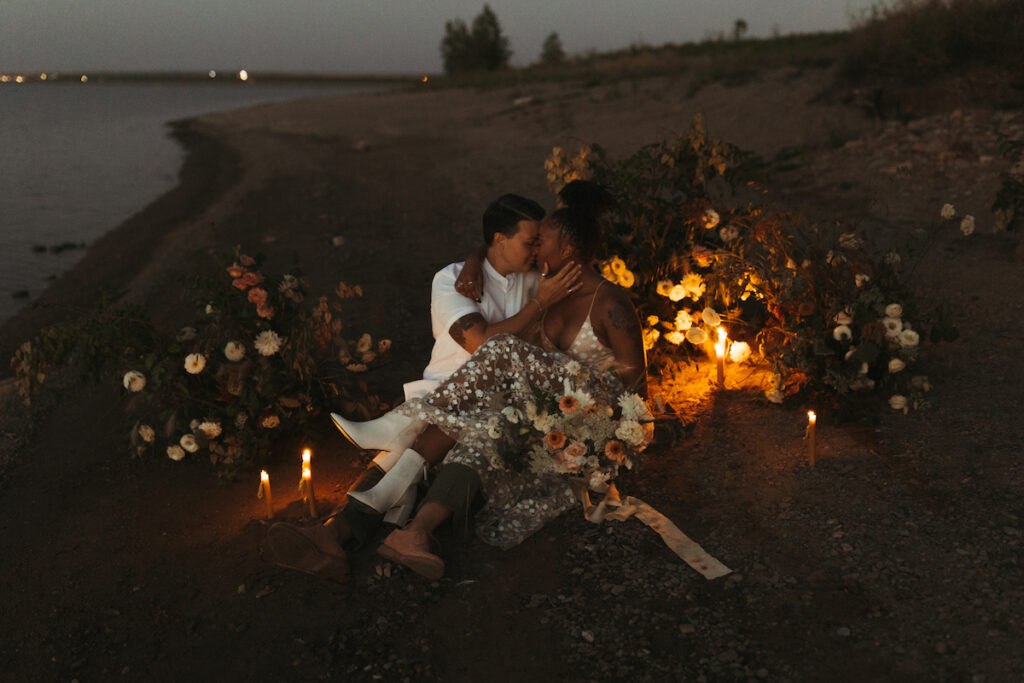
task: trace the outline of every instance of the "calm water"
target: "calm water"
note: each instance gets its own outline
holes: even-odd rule
[[[45,289],[49,281],[75,264],[85,251],[77,248],[55,253],[53,245],[90,243],[175,186],[185,152],[169,135],[168,122],[205,113],[241,108],[261,103],[373,89],[369,86],[113,84],[69,84],[0,85],[0,310],[1,323]]]

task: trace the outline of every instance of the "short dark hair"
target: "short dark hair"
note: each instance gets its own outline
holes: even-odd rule
[[[558,193],[558,198],[565,207],[582,213],[591,215],[595,220],[599,219],[607,212],[617,208],[617,202],[610,192],[600,184],[585,180],[574,180],[563,187]]]
[[[588,261],[593,258],[600,238],[600,232],[596,218],[588,211],[569,208],[562,208],[553,212],[548,219],[558,230],[561,237],[568,240],[575,249],[578,259]]]
[[[493,242],[495,234],[501,233],[509,237],[514,236],[518,231],[518,222],[525,220],[538,221],[544,218],[546,212],[539,204],[531,200],[515,194],[506,194],[491,203],[484,212],[482,222],[483,236],[486,245],[490,246]]]

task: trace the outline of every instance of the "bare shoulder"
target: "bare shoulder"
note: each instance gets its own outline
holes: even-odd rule
[[[632,331],[639,328],[639,322],[635,308],[626,290],[616,285],[601,286],[599,293],[601,308],[605,313],[605,318],[610,329]]]

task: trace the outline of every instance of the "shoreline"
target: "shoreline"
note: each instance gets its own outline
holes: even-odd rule
[[[52,282],[37,298],[0,325],[0,356],[8,360],[17,348],[45,327],[65,319],[71,311],[90,309],[103,293],[114,293],[119,300],[129,291],[134,280],[150,262],[155,245],[207,209],[239,182],[242,176],[238,153],[224,140],[200,129],[198,117],[166,122],[171,129],[170,137],[184,149],[185,158],[178,172],[176,185],[94,241],[75,265]],[[11,370],[5,361],[0,377],[11,377]]]

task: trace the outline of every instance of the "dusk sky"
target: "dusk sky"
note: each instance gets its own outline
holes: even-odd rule
[[[337,72],[440,72],[439,44],[446,19],[463,18],[468,24],[484,5],[481,0],[0,0],[0,71],[31,70],[181,70],[232,69]],[[511,43],[514,64],[524,65],[537,59],[544,36],[557,30],[568,53],[622,48],[638,42],[654,45],[702,40],[714,31],[729,31],[737,18],[746,20],[750,37],[849,28],[851,16],[858,16],[875,3],[871,0],[494,0],[490,3]]]

